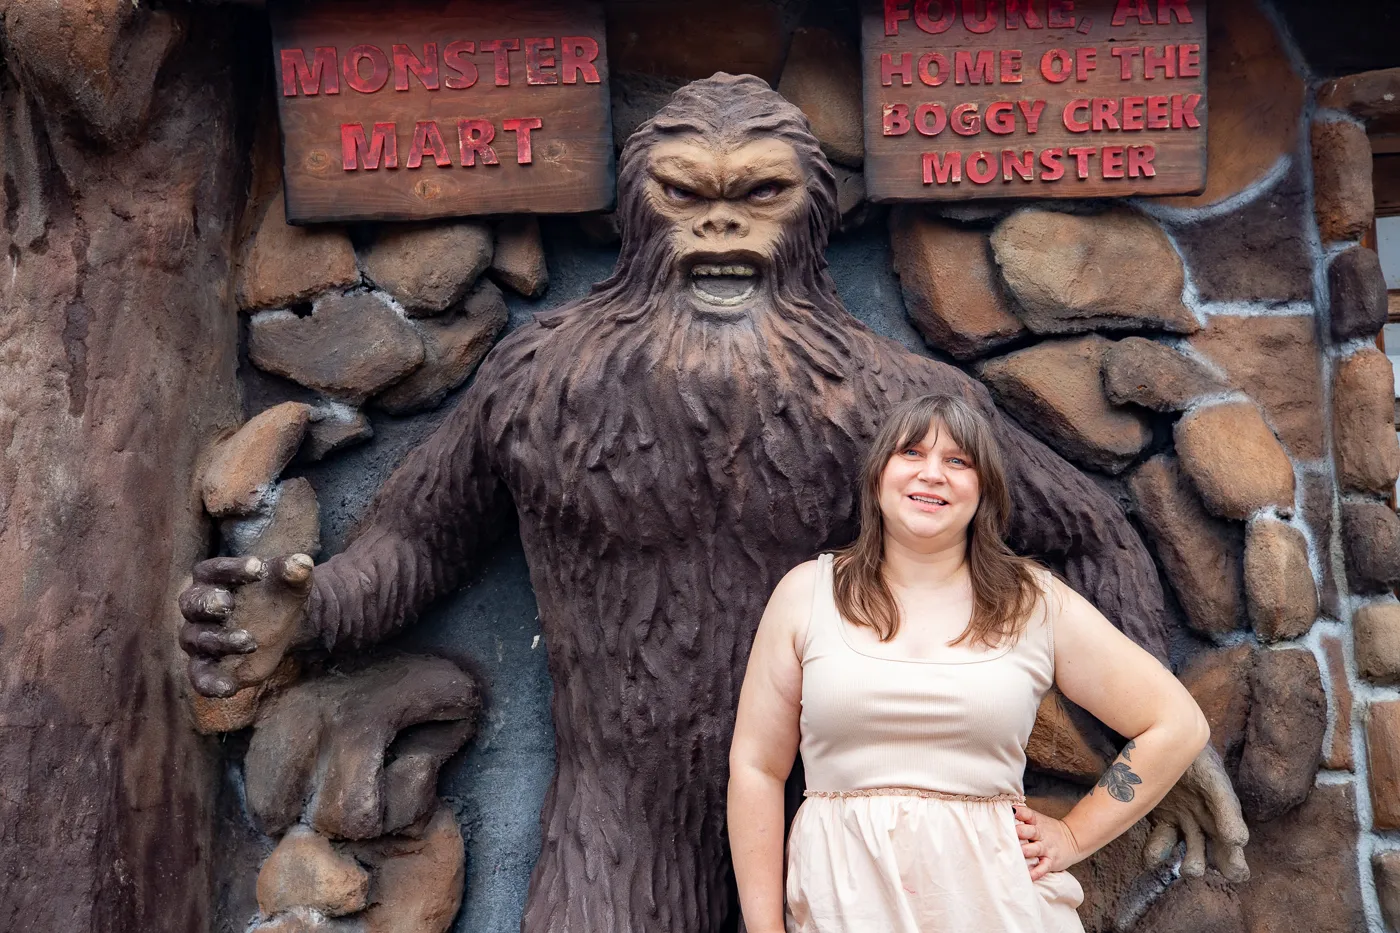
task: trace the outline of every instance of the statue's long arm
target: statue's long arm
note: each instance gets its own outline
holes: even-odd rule
[[[1014,504],[1010,540],[1018,552],[1062,557],[1067,581],[1138,644],[1166,663],[1168,647],[1167,623],[1160,580],[1152,557],[1120,506],[1084,474],[1026,432],[1008,416],[997,413],[998,436],[1004,450]]]
[[[350,546],[315,569],[308,607],[310,625],[328,649],[356,648],[381,641],[412,622],[431,602],[460,585],[476,557],[508,523],[510,501],[505,488],[492,466],[491,452],[485,440],[485,422],[489,381],[479,377],[455,409],[427,441],[411,452],[380,489]]]

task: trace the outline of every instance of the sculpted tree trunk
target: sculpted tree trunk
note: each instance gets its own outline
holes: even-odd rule
[[[4,60],[0,75],[0,143],[3,147],[3,313],[0,317],[0,706],[0,929],[43,931],[195,931],[207,929],[214,755],[188,724],[182,658],[176,649],[174,593],[209,540],[194,481],[199,453],[239,418],[235,377],[237,320],[227,296],[234,223],[245,182],[238,168],[245,146],[234,62],[250,52],[238,39],[238,14],[196,8],[171,14],[125,0],[0,0]]]

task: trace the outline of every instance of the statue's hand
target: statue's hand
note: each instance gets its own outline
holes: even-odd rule
[[[186,621],[180,632],[181,647],[189,656],[188,673],[195,690],[207,697],[228,698],[241,689],[264,682],[272,675],[289,649],[312,640],[307,624],[307,600],[310,592],[313,562],[306,554],[294,554],[266,562],[256,557],[216,558],[200,562],[193,571],[193,581],[179,596],[179,607]]]
[[[1154,867],[1169,858],[1179,839],[1185,840],[1186,848],[1181,867],[1183,876],[1196,877],[1203,875],[1206,867],[1206,840],[1210,840],[1215,866],[1229,882],[1247,881],[1250,874],[1243,850],[1250,837],[1239,802],[1220,757],[1213,747],[1207,745],[1168,794],[1149,815],[1152,828],[1144,850],[1148,867]]]

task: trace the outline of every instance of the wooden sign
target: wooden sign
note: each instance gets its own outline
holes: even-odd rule
[[[1012,197],[1090,197],[1201,192],[1206,180],[1206,0],[866,0],[861,28],[865,117],[865,182],[870,198],[883,202]]]
[[[286,0],[271,5],[275,82],[283,139],[287,218],[292,223],[358,220],[400,220],[510,212],[565,213],[607,209],[614,199],[613,143],[602,9],[597,3],[544,0]]]

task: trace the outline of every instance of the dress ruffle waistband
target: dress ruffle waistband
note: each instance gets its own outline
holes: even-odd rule
[[[1002,794],[990,796],[955,794],[917,788],[893,787],[882,787],[844,791],[827,791],[805,790],[804,797],[829,799],[894,796],[899,797],[915,797],[956,802],[983,803],[1003,803],[1007,802],[1019,805],[1025,805],[1025,795],[1013,794]]]

